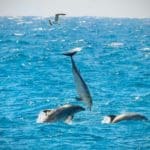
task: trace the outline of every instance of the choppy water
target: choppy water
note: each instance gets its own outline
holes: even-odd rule
[[[125,150],[129,149],[138,150],[146,150],[150,149],[150,124],[147,122],[121,122],[117,124],[110,125],[101,123],[104,115],[111,114],[118,114],[124,112],[138,112],[150,118],[150,24],[150,19],[126,19],[92,18],[87,17],[75,18],[68,18],[62,19],[59,25],[49,26],[48,22],[48,18],[28,17],[13,18],[11,17],[1,17],[0,20],[0,110],[0,149],[10,149],[15,150],[28,149],[50,149],[61,150],[65,149],[72,150],[97,150],[102,149]],[[76,94],[71,69],[70,59],[60,55],[60,53],[76,47],[82,47],[84,50],[75,56],[76,63],[81,73],[89,87],[93,98],[93,108],[91,112],[87,111],[79,113],[75,116],[73,124],[69,125],[63,123],[43,124],[37,124],[36,119],[39,112],[44,109],[50,108],[54,108],[67,103],[84,105],[74,100]]]

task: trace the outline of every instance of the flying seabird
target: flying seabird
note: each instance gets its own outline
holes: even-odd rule
[[[49,20],[49,23],[50,25],[57,24],[59,20],[59,16],[63,16],[67,14],[61,13],[57,13],[59,14],[55,14],[55,18],[54,21]]]

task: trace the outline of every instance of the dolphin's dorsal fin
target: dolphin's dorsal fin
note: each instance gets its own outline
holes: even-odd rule
[[[75,98],[77,101],[81,101],[84,100],[80,97],[76,97]]]
[[[72,115],[71,115],[67,117],[65,121],[65,123],[70,124],[72,124],[72,120],[74,116]]]

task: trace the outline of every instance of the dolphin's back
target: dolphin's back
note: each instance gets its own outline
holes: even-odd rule
[[[75,113],[77,113],[81,111],[82,111],[86,110],[82,107],[77,105],[71,105],[65,104],[67,105],[64,105],[58,108],[51,110],[44,110],[41,112],[40,113],[37,119],[37,121],[38,123],[51,122],[64,121],[68,119],[69,117],[69,120],[73,120],[72,119]]]
[[[115,117],[115,118],[112,122],[112,123],[116,123],[124,120],[148,120],[146,117],[140,114],[134,113],[125,113],[127,114],[122,114]]]

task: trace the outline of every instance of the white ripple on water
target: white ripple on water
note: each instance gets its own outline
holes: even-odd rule
[[[15,36],[23,36],[25,34],[23,33],[14,33]]]
[[[77,27],[76,27],[71,30],[75,31],[79,29],[78,25]]]
[[[43,31],[45,29],[41,27],[38,28],[34,28],[33,31]]]
[[[110,47],[117,48],[124,46],[123,45],[125,44],[121,42],[113,42],[107,45]]]
[[[14,20],[16,18],[12,17],[8,17],[9,20]]]
[[[144,54],[145,58],[149,58],[150,56],[150,47],[144,47],[139,50],[142,51]]]
[[[28,24],[32,24],[34,22],[30,21],[26,21],[20,20],[17,22],[17,25]]]
[[[139,50],[143,51],[150,51],[150,47],[144,47]]]
[[[75,43],[80,43],[85,42],[84,39],[78,39],[80,40],[76,40]]]

